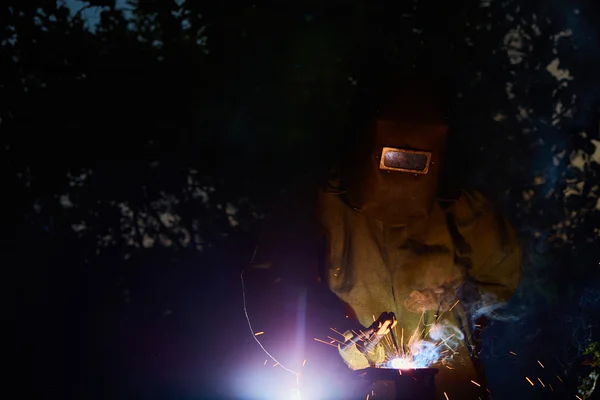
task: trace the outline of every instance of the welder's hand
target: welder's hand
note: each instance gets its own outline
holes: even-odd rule
[[[379,323],[378,328],[379,328],[376,333],[376,335],[383,336],[389,333],[390,329],[391,321],[388,320],[382,323]]]
[[[386,335],[390,330],[392,328],[397,324],[397,321],[394,313],[390,312],[383,312],[379,317],[371,326],[377,335],[382,336]]]
[[[369,340],[364,341],[363,347],[363,351],[366,352],[371,351],[379,342],[385,335],[389,333],[392,328],[396,325],[397,321],[394,313],[383,312],[380,316],[370,327],[369,329],[372,333],[368,339]]]

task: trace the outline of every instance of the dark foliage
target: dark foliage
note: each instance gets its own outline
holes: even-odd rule
[[[584,351],[600,339],[600,131],[600,51],[596,2],[495,1],[433,2],[307,1],[299,2],[268,1],[246,2],[147,1],[127,2],[18,2],[0,8],[0,171],[6,208],[1,230],[6,292],[18,332],[13,373],[26,376],[39,398],[157,398],[198,396],[226,377],[234,355],[206,344],[206,328],[228,324],[237,334],[239,348],[249,345],[241,312],[237,274],[251,256],[260,219],[283,190],[305,177],[328,167],[360,113],[356,101],[374,73],[395,68],[402,73],[413,70],[449,80],[457,92],[452,100],[454,137],[447,175],[480,189],[498,201],[522,235],[525,248],[524,279],[517,294],[486,336],[486,363],[499,397],[550,398],[547,389],[529,387],[523,375],[556,381],[554,396],[574,395],[583,380],[597,366]],[[160,382],[146,384],[150,376],[162,376]],[[562,376],[566,384],[560,387],[554,375]],[[547,367],[539,373],[537,359]]]

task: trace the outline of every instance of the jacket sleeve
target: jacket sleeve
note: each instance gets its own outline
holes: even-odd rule
[[[339,354],[350,369],[355,370],[359,370],[368,368],[373,365],[377,365],[383,363],[385,359],[385,351],[383,345],[379,343],[370,351],[365,354],[358,349],[357,344],[354,343],[348,346],[343,346],[339,343],[338,346]],[[344,337],[346,343],[354,337],[354,333],[351,331],[345,331]]]
[[[339,353],[342,358],[348,367],[353,370],[359,370],[369,368],[370,364],[368,358],[362,353],[358,349],[356,344],[353,344],[344,349],[339,344],[338,347]]]
[[[507,301],[515,291],[519,283],[521,275],[521,247],[516,233],[506,218],[478,192],[465,193],[454,206],[453,213],[455,226],[463,241],[463,246],[458,246],[458,255],[463,257],[468,261],[466,266],[469,279],[478,289],[480,296],[492,303],[502,303]]]

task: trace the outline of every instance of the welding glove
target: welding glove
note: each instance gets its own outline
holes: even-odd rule
[[[380,316],[369,328],[363,331],[348,331],[344,333],[344,344],[337,345],[341,356],[349,367],[354,370],[364,369],[374,365],[382,364],[385,360],[385,352],[383,347],[379,343],[384,336],[390,332],[390,329],[396,325],[397,321],[394,314],[383,312]]]

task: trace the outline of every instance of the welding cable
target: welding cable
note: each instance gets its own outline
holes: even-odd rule
[[[299,373],[290,369],[286,367],[277,360],[274,356],[269,353],[258,339],[254,332],[247,309],[245,287],[243,275],[245,268],[242,268],[240,275],[241,284],[242,288],[242,296],[244,313],[250,330],[253,338],[258,344],[268,357],[274,361],[278,365],[285,370],[295,375],[298,382],[299,377]],[[253,255],[250,261],[249,266],[253,263],[257,253],[258,245],[256,245],[254,251]]]

